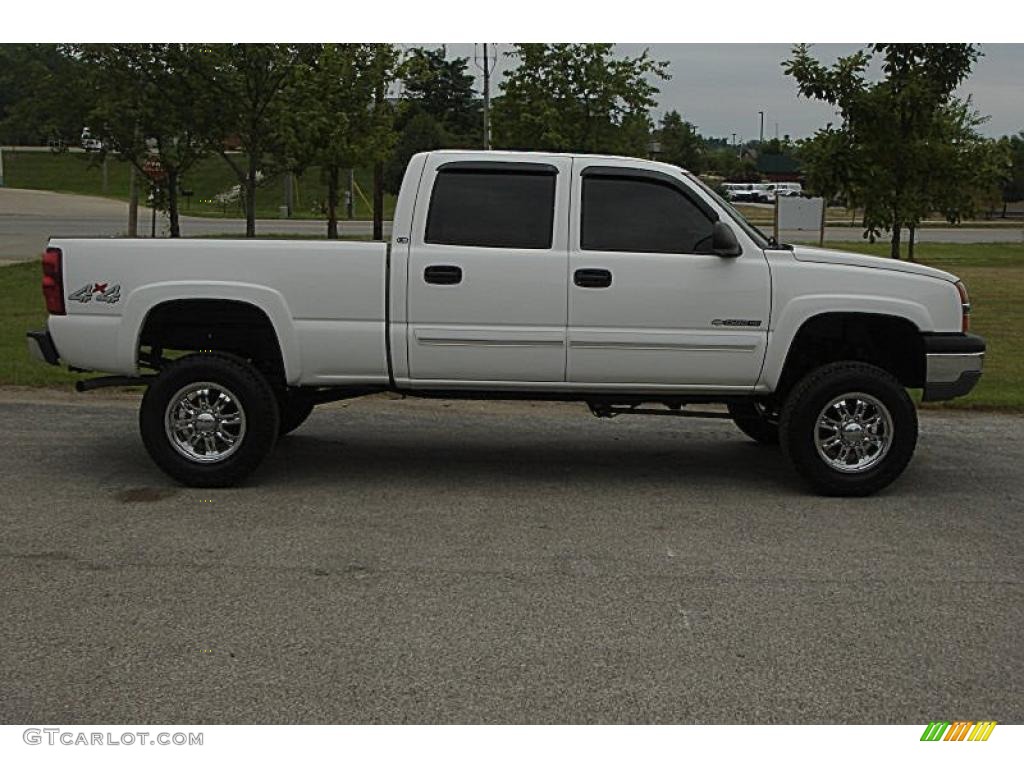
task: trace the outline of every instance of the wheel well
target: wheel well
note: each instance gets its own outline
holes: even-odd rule
[[[826,313],[809,318],[800,328],[791,344],[776,391],[783,395],[809,371],[822,365],[843,360],[854,360],[875,365],[891,373],[905,388],[923,387],[925,379],[925,359],[924,344],[920,331],[912,322],[900,317],[860,313]]]
[[[269,318],[260,308],[243,301],[212,299],[169,300],[156,306],[148,313],[140,334],[138,357],[141,364],[159,369],[166,351],[218,351],[231,353],[251,361],[259,369],[273,379],[284,379],[284,369],[281,351],[276,332]]]

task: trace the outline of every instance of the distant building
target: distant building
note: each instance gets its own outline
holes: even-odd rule
[[[803,182],[803,177],[799,162],[795,159],[786,155],[778,154],[761,154],[757,159],[757,171],[763,178],[773,182]]]

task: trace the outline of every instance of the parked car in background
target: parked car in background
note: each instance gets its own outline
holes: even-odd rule
[[[727,199],[732,202],[758,202],[758,194],[754,184],[750,183],[725,183],[721,186],[725,192]]]
[[[774,204],[776,195],[774,185],[766,183],[752,184],[755,197],[754,202],[769,204]]]
[[[798,182],[774,182],[768,186],[774,191],[776,197],[800,197],[803,193],[802,185]]]
[[[104,148],[101,140],[93,136],[89,127],[84,127],[80,137],[80,145],[85,152],[100,151]]]

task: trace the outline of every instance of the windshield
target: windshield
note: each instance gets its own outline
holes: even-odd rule
[[[771,240],[759,229],[747,221],[744,217],[733,205],[716,193],[713,189],[694,174],[688,173],[687,177],[725,210],[735,222],[761,249],[772,248]]]

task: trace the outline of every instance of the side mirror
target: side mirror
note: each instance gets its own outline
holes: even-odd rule
[[[740,256],[742,253],[742,249],[733,230],[728,224],[720,220],[714,223],[712,235],[712,252],[718,256],[731,258]]]

